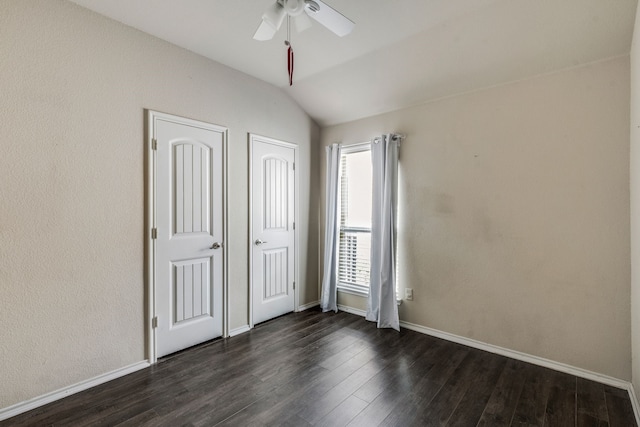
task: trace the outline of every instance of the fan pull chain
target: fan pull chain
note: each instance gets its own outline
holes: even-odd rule
[[[290,17],[291,16],[287,15],[287,40],[285,40],[285,45],[288,47],[287,52],[287,66],[290,86],[292,86],[293,81],[294,61],[294,54],[290,40]]]

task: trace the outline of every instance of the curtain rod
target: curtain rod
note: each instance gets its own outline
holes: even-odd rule
[[[343,148],[355,148],[361,146],[365,146],[371,143],[367,141],[366,142],[362,142],[350,144],[335,143],[338,144]],[[399,140],[401,143],[406,137],[407,136],[403,134],[399,134],[391,133],[391,137],[393,141]],[[376,143],[378,143],[381,139],[381,137],[377,137],[372,140]]]
[[[399,134],[391,133],[391,139],[395,141],[399,141],[401,142],[407,137],[403,134]],[[377,137],[373,139],[375,143],[379,142],[381,139],[381,137]]]

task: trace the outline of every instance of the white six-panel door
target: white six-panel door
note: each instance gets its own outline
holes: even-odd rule
[[[252,320],[254,324],[262,322],[294,310],[295,306],[294,286],[295,278],[295,233],[294,229],[295,213],[295,145],[281,142],[250,134],[251,168],[251,268]]]
[[[155,255],[154,259],[156,338],[156,358],[223,335],[223,150],[226,134],[226,128],[152,112],[151,129],[155,143]]]

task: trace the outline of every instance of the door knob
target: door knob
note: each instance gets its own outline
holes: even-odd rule
[[[210,249],[218,249],[223,246],[221,245],[223,244],[217,243],[219,242],[214,242],[212,246],[211,245]]]
[[[267,243],[267,241],[263,241],[259,239],[258,238],[255,242],[255,245],[258,245],[256,246]]]

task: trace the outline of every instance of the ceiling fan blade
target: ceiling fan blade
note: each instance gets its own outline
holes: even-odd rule
[[[305,10],[309,16],[337,35],[342,37],[348,34],[353,30],[355,23],[343,15],[320,0],[314,0],[314,2],[318,4],[319,10],[315,13],[308,5]]]
[[[262,41],[271,40],[275,34],[277,30],[270,24],[266,20],[262,20],[260,24],[253,37],[254,40]]]
[[[280,2],[276,2],[265,11],[262,17],[262,21],[253,37],[256,40],[264,41],[272,39],[276,32],[281,26],[286,15],[286,11]]]
[[[312,22],[311,21],[306,13],[302,13],[294,18],[294,21],[296,29],[299,33],[304,31],[312,26]]]

